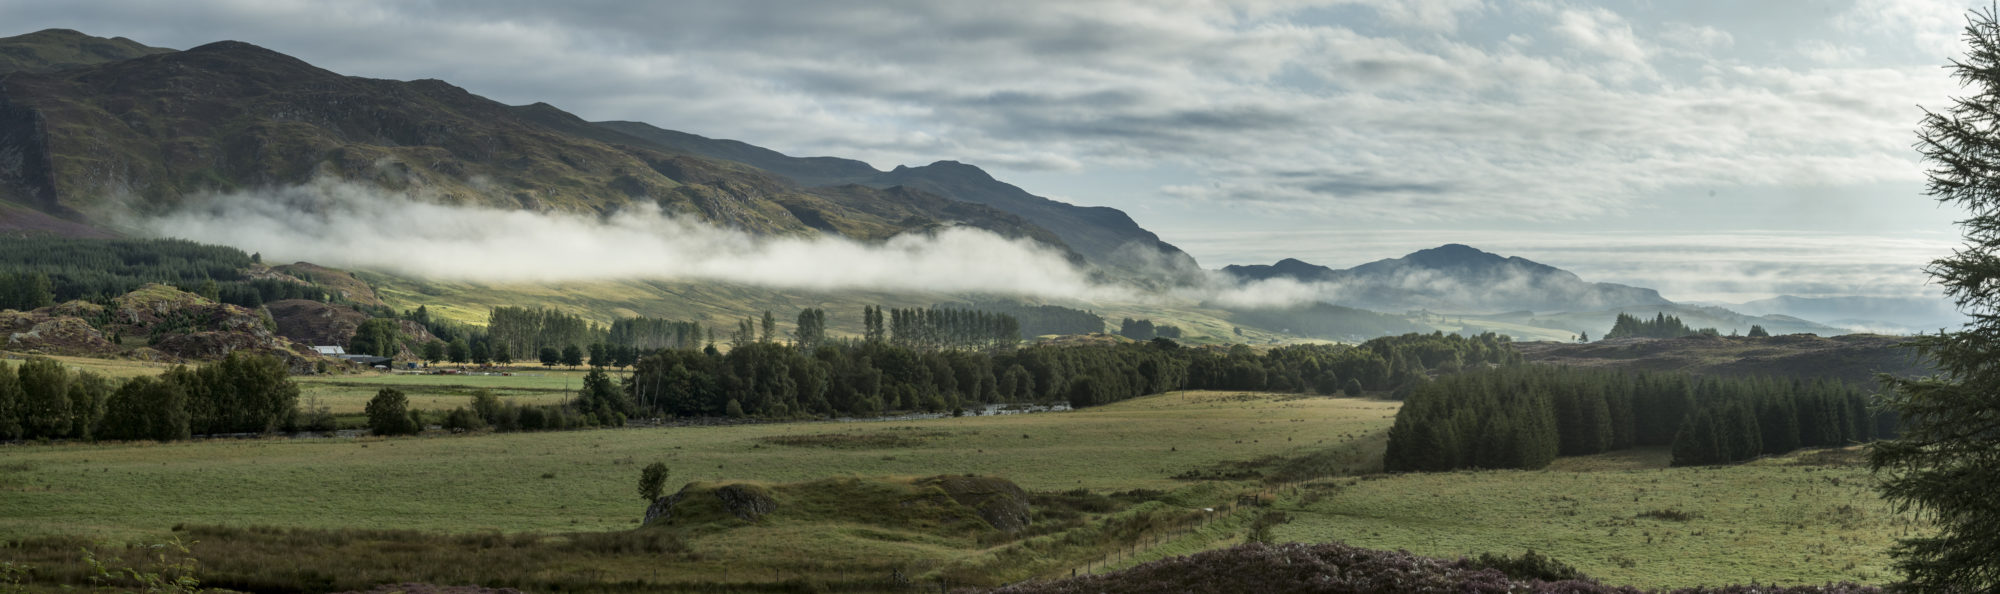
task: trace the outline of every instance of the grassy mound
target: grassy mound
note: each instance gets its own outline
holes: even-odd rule
[[[700,533],[753,525],[820,523],[841,523],[936,534],[962,535],[995,531],[1013,533],[1028,526],[1030,514],[1028,493],[1007,479],[983,476],[941,476],[925,478],[835,478],[784,484],[749,482],[692,482],[674,494],[657,500],[648,511],[645,524],[650,527],[670,527]]]

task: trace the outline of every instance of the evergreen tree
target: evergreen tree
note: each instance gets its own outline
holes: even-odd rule
[[[1770,335],[1768,331],[1760,325],[1753,324],[1745,336],[1756,338],[1754,337],[1769,337]]]
[[[1884,378],[1891,390],[1884,405],[1905,422],[1901,437],[1877,444],[1870,455],[1883,495],[1901,511],[1917,511],[1931,526],[1903,540],[1892,550],[1897,566],[1915,591],[1958,592],[2000,592],[2000,433],[1994,422],[2000,415],[2000,376],[1992,364],[2000,355],[2000,295],[1993,291],[1994,278],[2000,278],[2000,177],[1993,173],[2000,170],[2000,18],[1991,7],[1972,12],[1963,37],[1969,47],[1964,58],[1954,60],[1951,69],[1961,86],[1971,90],[1941,112],[1926,110],[1917,145],[1928,165],[1928,193],[1939,201],[1964,206],[1971,215],[1960,223],[1967,244],[1952,255],[1932,262],[1927,272],[1973,321],[1960,330],[1920,336],[1910,341],[1917,351],[1935,362],[1939,375],[1916,379]]]
[[[765,310],[761,319],[761,332],[757,342],[770,343],[776,340],[776,325],[775,318],[769,310]]]

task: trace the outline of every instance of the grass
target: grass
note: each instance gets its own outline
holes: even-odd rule
[[[840,476],[915,476],[974,473],[1006,477],[1033,491],[1171,489],[1184,485],[1173,475],[1241,460],[1298,455],[1350,440],[1376,439],[1389,424],[1397,404],[1367,399],[1303,398],[1211,392],[1181,392],[1075,412],[890,422],[808,423],[425,437],[412,439],[272,439],[120,444],[17,445],[4,448],[0,482],[0,536],[65,535],[122,540],[158,536],[175,524],[423,530],[445,532],[598,531],[631,528],[645,508],[632,491],[640,466],[662,460],[673,470],[669,488],[690,481],[753,480],[792,482]],[[805,447],[779,444],[829,435],[917,442],[893,448]]]
[[[1480,471],[1396,475],[1335,481],[1325,493],[1281,506],[1291,521],[1273,529],[1278,541],[1342,541],[1359,546],[1447,556],[1494,552],[1517,554],[1532,548],[1610,583],[1668,587],[1758,582],[1809,584],[1843,580],[1877,584],[1890,579],[1886,551],[1895,538],[1914,529],[1907,517],[1894,514],[1877,495],[1857,449],[1805,453],[1725,467],[1665,468],[1666,452],[1649,450],[1561,460],[1545,471]]]
[[[179,524],[206,566],[248,588],[326,579],[344,588],[392,578],[569,590],[713,587],[885,589],[892,574],[971,585],[1104,571],[1246,541],[1332,541],[1443,556],[1538,551],[1608,582],[1651,587],[1757,583],[1887,582],[1886,547],[1917,528],[1877,500],[1855,450],[1816,451],[1722,468],[1666,468],[1666,451],[1642,450],[1559,460],[1547,470],[1347,475],[1379,466],[1383,437],[1398,404],[1380,400],[1218,392],[1178,392],[1074,412],[906,421],[826,422],[377,439],[221,440],[174,443],[14,445],[0,449],[0,538],[25,544],[0,556],[60,568],[83,543],[160,542]],[[646,506],[632,491],[640,468],[655,460],[671,467],[670,492],[685,483],[750,484],[776,495],[780,510],[751,523],[707,511],[688,522],[633,530]],[[916,513],[912,477],[966,474],[1004,477],[1032,493],[1034,522],[1020,534],[998,535],[950,510]],[[358,389],[407,381],[458,390],[453,376],[348,382]]]

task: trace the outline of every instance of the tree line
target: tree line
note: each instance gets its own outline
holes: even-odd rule
[[[1179,327],[1155,323],[1148,319],[1135,320],[1131,318],[1123,318],[1118,335],[1135,340],[1150,340],[1156,337],[1174,339],[1182,338],[1182,331]]]
[[[1028,305],[1016,301],[1000,300],[974,300],[967,303],[967,308],[1011,316],[1018,321],[1021,339],[1026,340],[1046,335],[1080,335],[1105,332],[1105,320],[1099,315],[1089,311],[1053,305]],[[939,304],[932,308],[951,308],[956,306]]]
[[[1868,441],[1894,432],[1895,418],[1870,412],[1863,392],[1839,382],[1762,378],[1699,378],[1683,373],[1637,373],[1544,366],[1513,366],[1450,375],[1416,385],[1407,394],[1390,431],[1385,468],[1392,471],[1437,471],[1464,468],[1543,468],[1559,456],[1587,455],[1635,447],[1672,446],[1676,465],[1731,462],[1808,447],[1834,446]]]
[[[146,439],[163,440],[184,439],[194,434],[265,433],[296,428],[298,387],[290,380],[285,363],[273,357],[235,353],[217,362],[195,368],[177,366],[156,377],[137,377],[117,383],[88,371],[71,371],[49,358],[30,358],[16,367],[0,360],[0,439]]]
[[[1720,335],[1716,328],[1703,328],[1698,330],[1690,327],[1677,317],[1658,312],[1653,320],[1647,320],[1621,312],[1616,317],[1613,328],[1602,337],[1606,339],[1635,337],[1658,338],[1675,338],[1698,335],[1715,336]],[[1761,327],[1757,327],[1756,331],[1762,331]]]
[[[207,245],[181,239],[118,239],[0,238],[0,309],[29,310],[75,299],[103,303],[152,283],[166,284],[216,301],[254,308],[280,299],[308,299],[325,302],[334,296],[316,285],[276,279],[250,279],[244,271],[262,258],[231,247]]]

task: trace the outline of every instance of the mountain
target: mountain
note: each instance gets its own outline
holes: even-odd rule
[[[829,186],[851,184],[880,188],[903,186],[924,190],[949,198],[993,207],[1019,216],[1056,234],[1063,242],[1093,262],[1130,271],[1167,272],[1191,279],[1198,276],[1199,267],[1193,258],[1142,227],[1122,211],[1113,208],[1078,206],[1042,197],[997,180],[976,166],[948,160],[917,167],[899,166],[885,173],[859,161],[829,157],[795,157],[733,140],[713,139],[636,122],[613,121],[597,123],[602,127],[654,143],[658,146],[749,165],[787,178],[803,186]]]
[[[687,153],[607,130],[546,104],[507,106],[438,80],[398,81],[344,76],[255,45],[227,40],[177,52],[66,33],[52,37],[35,34],[0,43],[0,54],[42,57],[27,65],[71,64],[64,68],[32,67],[0,78],[0,229],[88,235],[121,213],[168,211],[194,195],[296,185],[325,175],[379,189],[422,195],[441,202],[526,210],[606,213],[644,205],[766,235],[833,233],[868,241],[950,225],[971,225],[1011,237],[1034,239],[1075,256],[1056,234],[1001,209],[954,200],[912,187],[855,186],[808,190],[785,178],[740,163]],[[86,54],[103,59],[95,64],[46,47],[118,47]]]
[[[1912,333],[1957,327],[1970,319],[1957,310],[1953,304],[1941,297],[1931,298],[1839,297],[1801,297],[1786,295],[1772,298],[1724,306],[1731,309],[1748,313],[1784,315],[1819,320],[1835,325],[1866,331],[1896,333]]]
[[[1330,285],[1331,300],[1345,305],[1388,311],[1426,309],[1456,312],[1547,311],[1590,311],[1671,304],[1654,290],[1617,284],[1586,282],[1573,273],[1518,257],[1504,257],[1458,243],[1417,251],[1400,258],[1378,260],[1341,271],[1292,259],[1282,260],[1271,266],[1227,266],[1222,271],[1246,282],[1279,278]]]
[[[0,39],[0,75],[18,72],[37,73],[118,61],[147,55],[167,53],[175,50],[147,46],[123,37],[104,39],[65,29],[49,29],[32,33]]]

